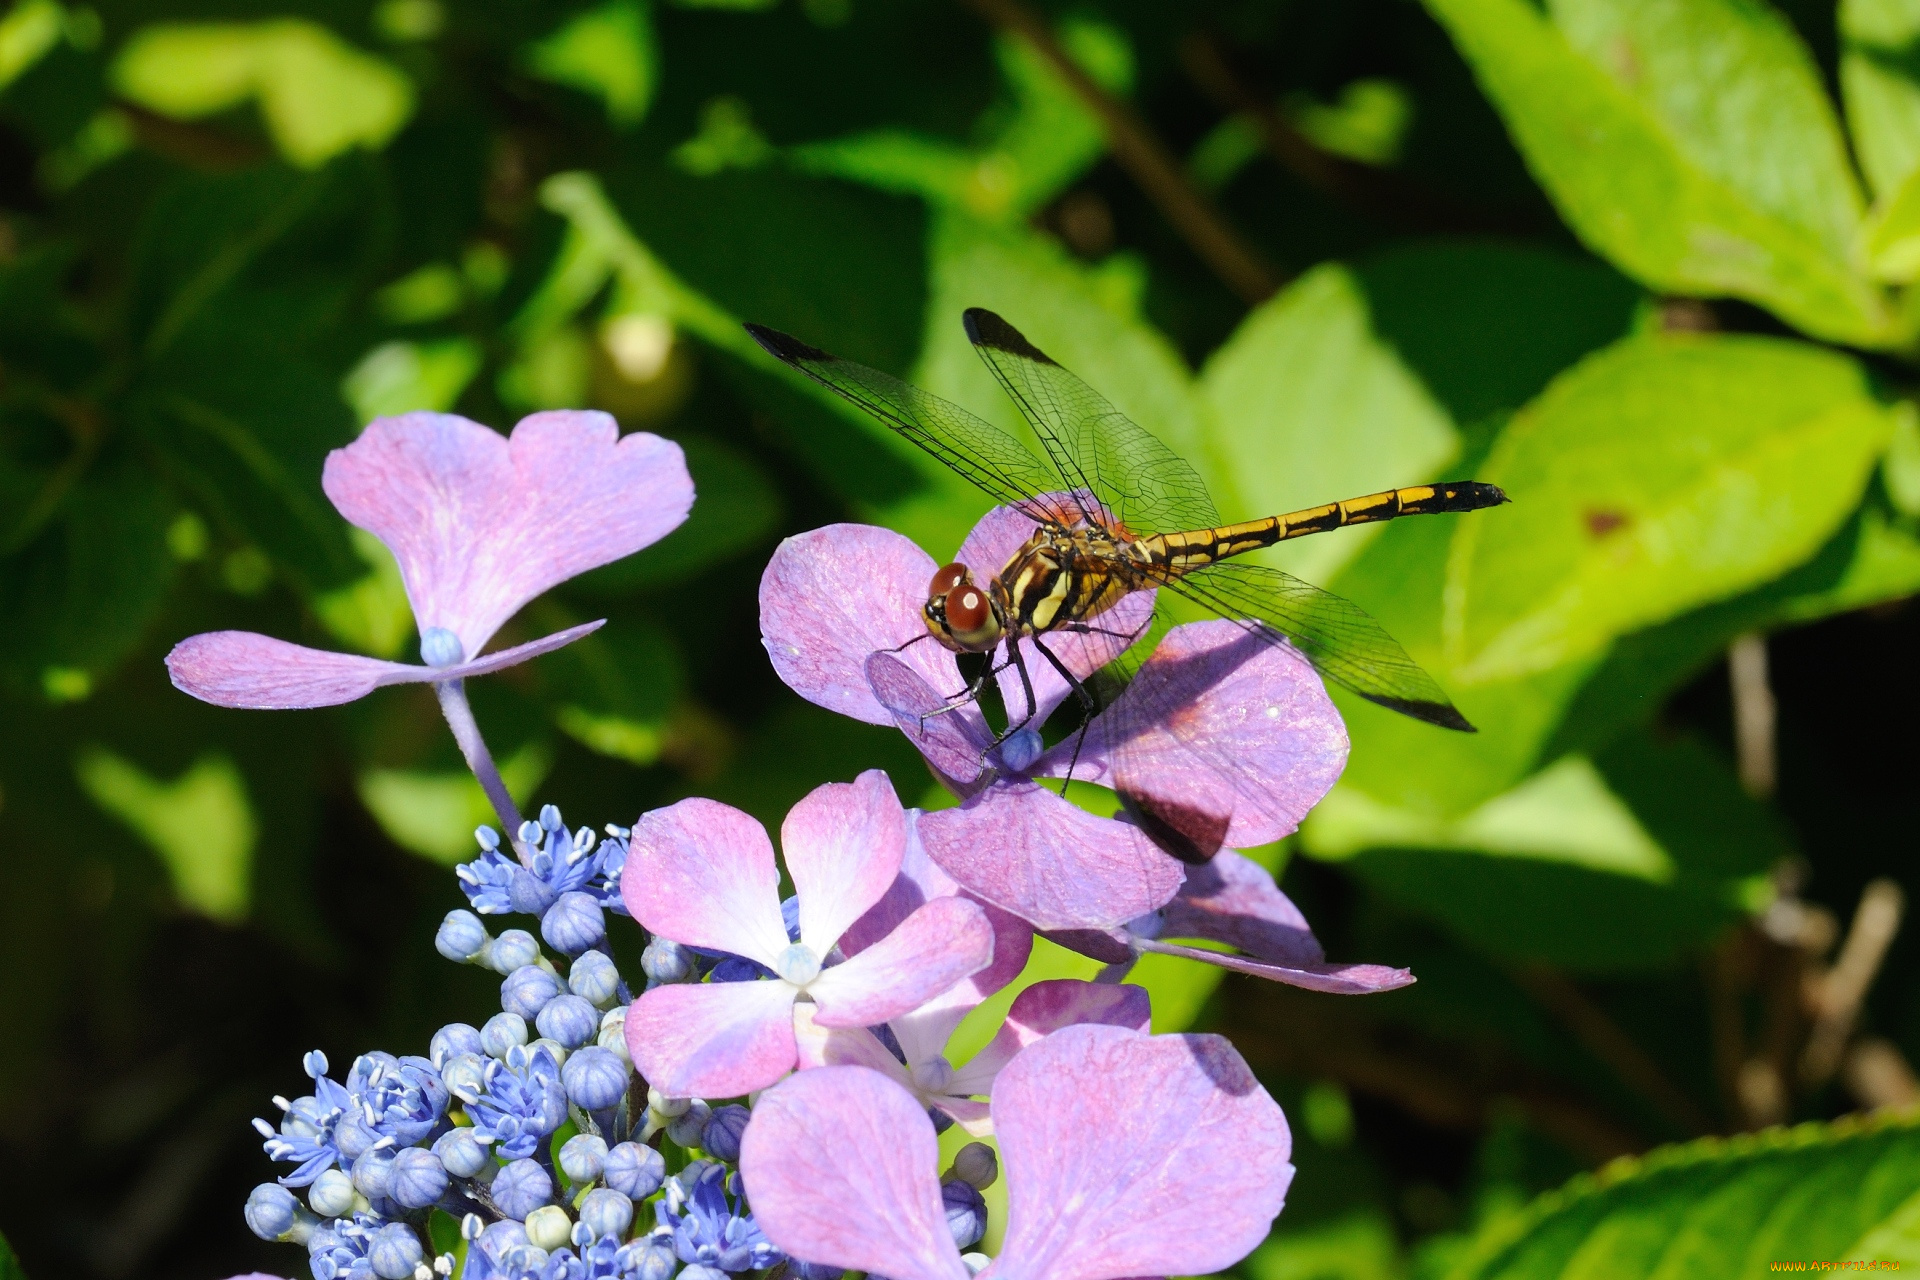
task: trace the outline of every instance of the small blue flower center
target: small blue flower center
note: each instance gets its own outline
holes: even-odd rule
[[[459,637],[446,628],[428,627],[421,634],[420,652],[423,662],[430,667],[439,668],[450,666],[462,661],[465,656]]]
[[[1023,728],[1008,736],[997,750],[1003,768],[1011,772],[1022,772],[1043,754],[1044,742],[1039,733],[1031,728]]]
[[[943,1056],[938,1056],[930,1060],[914,1065],[911,1072],[911,1083],[919,1092],[933,1094],[944,1093],[952,1083],[955,1071],[949,1061]]]
[[[804,987],[818,977],[821,971],[821,959],[811,948],[802,943],[793,943],[782,952],[775,967],[776,972],[780,978],[797,987]]]

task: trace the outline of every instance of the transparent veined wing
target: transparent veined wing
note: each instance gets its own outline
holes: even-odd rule
[[[999,315],[979,307],[965,311],[966,330],[977,352],[1025,416],[1068,491],[1089,491],[1136,536],[1213,527],[1221,523],[1204,481],[1191,465],[1149,432],[1134,423],[1077,376],[1060,366]],[[1084,512],[1089,523],[1096,523],[1096,511]]]
[[[1165,587],[1223,617],[1260,629],[1271,628],[1298,649],[1325,677],[1378,704],[1441,727],[1470,732],[1475,731],[1436,682],[1374,618],[1352,602],[1278,570],[1241,561],[1225,561],[1168,582]]]
[[[1014,438],[963,408],[870,367],[839,358],[778,331],[752,323],[743,326],[768,353],[874,416],[1003,504],[1016,507],[1039,521],[1051,519],[1051,510],[1041,497],[1062,489],[1059,477]]]

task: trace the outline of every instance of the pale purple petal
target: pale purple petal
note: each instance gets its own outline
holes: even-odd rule
[[[959,790],[978,779],[985,767],[984,756],[994,741],[976,704],[970,701],[956,705],[941,698],[917,672],[893,653],[879,652],[868,655],[864,665],[865,678],[875,702],[890,712],[891,719],[934,769],[957,784],[954,789]]]
[[[1185,883],[1177,896],[1162,909],[1158,937],[1173,939],[1204,939],[1224,943],[1258,959],[1286,965],[1317,964],[1326,958],[1302,913],[1277,886],[1269,872],[1235,850],[1224,849],[1209,862],[1187,867]]]
[[[920,835],[931,858],[971,892],[1042,929],[1112,928],[1165,904],[1181,887],[1184,868],[1133,826],[1087,813],[1036,782],[997,783],[957,808],[928,813],[920,821]]]
[[[396,556],[419,628],[441,627],[460,637],[465,655],[476,655],[495,631],[525,603],[562,581],[640,550],[682,523],[694,497],[680,447],[648,432],[620,436],[613,417],[593,411],[552,411],[523,418],[509,437],[453,414],[415,413],[374,420],[353,444],[328,455],[322,486],[343,517],[378,536]]]
[[[685,945],[730,952],[774,967],[789,943],[780,910],[779,875],[771,843],[759,822],[741,811],[708,799],[692,798],[642,815],[633,828],[620,888],[630,913],[650,932]]]
[[[792,808],[782,827],[781,846],[798,898],[800,940],[822,957],[832,949],[846,929],[878,902],[896,879],[907,839],[905,813],[885,772],[870,769],[850,784],[832,783],[821,785]]]
[[[968,1271],[949,1235],[938,1177],[938,1144],[930,1120],[913,1096],[884,1076],[860,1067],[828,1067],[796,1074],[760,1097],[742,1139],[740,1167],[756,1223],[773,1243],[792,1256],[827,1265],[884,1275],[895,1280],[968,1280]]]
[[[1410,985],[1416,981],[1410,970],[1370,964],[1303,963],[1291,965],[1273,963],[1177,944],[1137,938],[1134,944],[1140,950],[1178,956],[1294,986],[1332,994],[1373,994]]]
[[[1055,631],[1045,635],[1043,643],[1076,677],[1084,679],[1119,655],[1140,635],[1151,620],[1155,591],[1150,589],[1130,594],[1107,611],[1087,621],[1094,631],[1086,633]],[[978,522],[961,547],[956,558],[971,569],[976,582],[985,585],[1003,570],[1038,528],[1037,522],[1013,507],[993,508]],[[1017,642],[1034,691],[1034,726],[1039,727],[1067,695],[1070,687],[1043,655],[1036,652],[1031,638]],[[1025,718],[1029,704],[1017,667],[1010,665],[996,676],[1005,708],[1014,721]],[[1042,500],[1067,505],[1076,499],[1063,493],[1043,495]],[[1099,511],[1099,503],[1082,490],[1079,499]],[[1068,507],[1068,522],[1080,518],[1077,509]]]
[[[874,1026],[912,1010],[992,962],[995,940],[984,909],[965,898],[941,898],[923,905],[885,939],[839,965],[825,970],[806,988],[816,1003],[815,1020],[828,1027]]]
[[[359,699],[379,687],[405,683],[434,683],[491,673],[558,649],[600,628],[605,620],[597,620],[470,661],[440,668],[390,662],[356,655],[319,650],[251,632],[225,631],[198,634],[178,643],[165,659],[173,685],[190,695],[215,705],[247,709],[301,709],[337,705]]]
[[[1073,768],[1075,777],[1111,787],[1131,799],[1156,838],[1205,859],[1222,847],[1246,848],[1269,843],[1290,833],[1340,776],[1349,750],[1346,730],[1319,677],[1303,657],[1225,620],[1180,625],[1169,632],[1119,699],[1093,721]],[[1057,745],[1032,772],[1057,776],[1069,767],[1073,743]]]
[[[1077,979],[1055,979],[1035,983],[1016,996],[1004,1023],[992,1041],[955,1073],[951,1091],[961,1094],[988,1095],[999,1071],[1021,1050],[1061,1028],[1086,1023],[1112,1025],[1145,1033],[1150,1030],[1151,1008],[1147,989],[1131,984],[1094,983]]]
[[[766,1087],[794,1068],[797,1056],[793,1012],[796,990],[788,983],[772,980],[662,985],[643,993],[628,1010],[625,1031],[630,1058],[647,1083],[669,1097],[723,1098],[743,1095]]]
[[[1225,1038],[1210,1035],[1150,1036],[1114,1027],[1084,1025],[1060,1030],[1022,1053],[1002,1071],[995,1085],[992,1112],[1010,1197],[1005,1244],[983,1276],[995,1280],[1112,1280],[1116,1277],[1199,1275],[1227,1269],[1248,1254],[1267,1234],[1293,1176],[1290,1133],[1284,1116]]]
[[[1032,948],[1032,930],[1024,921],[997,907],[983,904],[995,937],[994,957],[990,964],[914,1010],[891,1020],[889,1025],[909,1062],[924,1062],[944,1053],[947,1040],[966,1014],[1019,975],[1026,966]],[[908,839],[900,871],[886,895],[841,937],[842,952],[854,956],[890,933],[918,907],[934,898],[960,895],[959,885],[927,857],[918,833],[919,810],[908,810]]]
[[[932,1103],[954,1120],[958,1125],[972,1136],[979,1138],[992,1137],[991,1103],[966,1097],[942,1095],[933,1099]]]
[[[920,611],[937,565],[924,551],[902,535],[874,526],[836,523],[782,541],[765,570],[759,592],[762,638],[777,674],[793,690],[816,705],[874,724],[892,724],[894,718],[876,699],[866,680],[865,664],[870,653],[899,649],[898,658],[941,695],[964,688],[952,656],[930,637]]]
[[[830,1028],[821,1026],[814,1018],[815,1007],[803,1002],[795,1005],[793,1025],[798,1051],[798,1065],[803,1070],[829,1066],[863,1066],[885,1074],[908,1088],[908,1071],[879,1039],[866,1027]]]

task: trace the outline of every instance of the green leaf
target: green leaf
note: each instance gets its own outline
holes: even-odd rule
[[[434,862],[450,866],[475,855],[474,831],[477,826],[500,821],[480,785],[467,771],[431,772],[422,770],[370,769],[361,772],[356,785],[361,801],[395,843]],[[552,750],[544,742],[532,741],[499,762],[501,778],[517,804],[524,804],[546,776],[552,764]]]
[[[1884,296],[1850,266],[1860,201],[1812,61],[1781,17],[1762,6],[1715,0],[1663,5],[1624,0],[1568,0],[1554,5],[1552,20],[1524,0],[1428,0],[1505,121],[1527,162],[1570,226],[1590,247],[1645,283],[1666,292],[1743,298],[1767,306],[1791,324],[1823,338],[1866,346],[1895,346],[1903,336]]]
[[[10,84],[56,46],[62,37],[67,18],[64,8],[54,0],[21,0],[0,22],[0,91]],[[4,1260],[0,1258],[0,1277],[5,1275]]]
[[[1870,269],[1877,278],[1895,283],[1910,283],[1920,277],[1920,168],[1916,168],[1877,205],[1863,233],[1862,249]]]
[[[82,787],[95,802],[143,838],[160,857],[169,874],[177,897],[186,907],[226,924],[241,921],[249,915],[257,825],[244,780],[231,758],[216,754],[203,755],[186,773],[171,781],[153,778],[131,762],[101,747],[92,747],[81,753],[74,766]]]
[[[279,19],[255,24],[161,24],[142,29],[127,42],[113,68],[114,86],[128,99],[168,117],[194,119],[225,110],[257,97],[269,133],[285,157],[299,167],[314,168],[353,146],[380,149],[412,115],[414,93],[408,80],[389,64],[351,47],[321,25],[299,19]]]
[[[1201,374],[1199,392],[1211,415],[1208,434],[1221,470],[1234,477],[1239,515],[1280,513],[1432,478],[1458,453],[1459,439],[1447,414],[1374,331],[1362,287],[1348,268],[1328,263],[1308,273],[1254,311],[1211,357]],[[1321,581],[1365,546],[1364,536],[1338,535],[1306,539],[1277,549],[1269,562],[1313,581]],[[1382,532],[1384,525],[1354,533]]]
[[[1840,86],[1855,150],[1871,187],[1883,197],[1899,189],[1920,165],[1920,79],[1916,78],[1915,54],[1920,48],[1920,4],[1912,0],[1841,0],[1837,12],[1841,37]]]
[[[578,15],[528,50],[528,67],[541,78],[582,90],[601,99],[610,120],[621,129],[633,126],[645,117],[657,80],[657,48],[647,8],[634,0],[616,0]]]
[[[1767,1275],[1770,1263],[1809,1260],[1914,1262],[1920,1254],[1920,1119],[1908,1113],[1816,1123],[1658,1149],[1643,1158],[1619,1160],[1535,1201],[1524,1213],[1497,1221],[1450,1273],[1455,1280],[1544,1280],[1548,1277],[1603,1276],[1616,1280],[1684,1275],[1704,1280]]]
[[[1446,637],[1452,668],[1470,680],[1522,675],[1597,653],[1613,637],[1756,585],[1809,558],[1852,510],[1893,426],[1893,415],[1872,397],[1861,366],[1842,355],[1772,338],[1658,336],[1625,341],[1572,369],[1508,425],[1478,476],[1507,489],[1513,504],[1460,524],[1448,563]]]
[[[552,655],[542,673],[554,686],[555,720],[561,729],[593,751],[643,767],[656,762],[666,744],[668,721],[685,683],[684,663],[670,634],[629,617]]]
[[[343,378],[341,392],[363,425],[378,417],[420,410],[443,412],[452,408],[480,368],[484,356],[476,343],[466,338],[452,338],[423,343],[396,341],[385,343],[371,351]]]

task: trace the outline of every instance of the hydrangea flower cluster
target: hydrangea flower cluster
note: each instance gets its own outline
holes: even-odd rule
[[[972,1275],[1099,1280],[1211,1272],[1238,1262],[1268,1230],[1293,1176],[1286,1118],[1227,1041],[1215,1036],[1153,1036],[1148,992],[1122,980],[1142,952],[1174,953],[1326,992],[1361,994],[1410,983],[1406,970],[1327,963],[1305,920],[1262,868],[1236,850],[1289,832],[1344,766],[1345,731],[1311,668],[1280,648],[1242,645],[1224,622],[1175,628],[1127,691],[1169,718],[1093,724],[1068,761],[1033,734],[994,744],[975,708],[927,716],[956,692],[957,669],[926,647],[900,649],[933,561],[894,533],[840,525],[784,543],[763,581],[762,624],[777,671],[803,696],[850,715],[903,728],[963,803],[933,814],[905,808],[883,772],[818,787],[787,814],[776,843],[748,813],[697,797],[639,816],[632,826],[569,829],[553,805],[521,822],[463,694],[463,679],[549,651],[597,623],[481,658],[478,651],[523,603],[556,583],[655,541],[684,517],[693,496],[677,448],[588,413],[527,418],[508,438],[448,414],[381,419],[327,462],[326,491],[342,513],[394,549],[421,629],[422,667],[322,652],[243,632],[191,637],[168,657],[176,685],[213,703],[264,708],[328,705],[398,682],[428,682],[503,825],[477,830],[478,855],[456,871],[471,908],[449,912],[434,939],[441,955],[499,976],[499,1011],[436,1031],[422,1057],[363,1052],[338,1081],[319,1050],[302,1061],[312,1088],[257,1124],[267,1157],[290,1169],[249,1196],[244,1219],[257,1236],[304,1246],[314,1280],[715,1280],[746,1272],[828,1280],[851,1268],[898,1280],[968,1280]],[[963,1018],[1022,976],[1037,932],[1106,962],[1099,979],[1030,982],[984,1047],[956,1064],[950,1044]],[[1152,766],[1133,822],[1095,816],[1042,783],[1085,765],[1097,781]],[[1183,864],[1164,853],[1153,814],[1224,806],[1210,858]],[[1016,512],[986,518],[961,558],[983,565],[1024,533]],[[1087,674],[1112,655],[1087,636],[1067,644],[1069,668]],[[993,1224],[984,1198],[1006,1164],[1008,1218]],[[956,1123],[971,1139],[941,1171],[938,1133]],[[1066,681],[1044,671],[1033,696],[1049,708],[1067,695]],[[638,974],[613,957],[627,943],[640,950]],[[1181,945],[1180,938],[1230,945],[1230,954]]]

